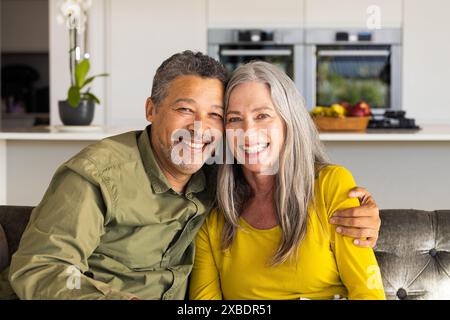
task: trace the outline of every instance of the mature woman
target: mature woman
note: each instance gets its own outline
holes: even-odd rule
[[[209,215],[196,238],[197,251],[190,286],[190,299],[323,299],[343,298],[356,299],[385,299],[378,265],[372,249],[353,246],[352,239],[339,235],[329,220],[334,211],[357,206],[359,200],[348,198],[347,194],[355,185],[351,173],[341,166],[331,165],[327,160],[314,125],[293,82],[279,68],[264,62],[253,62],[238,68],[233,74],[227,87],[225,98],[226,133],[228,146],[238,164],[226,164],[220,167],[217,194],[219,207]]]

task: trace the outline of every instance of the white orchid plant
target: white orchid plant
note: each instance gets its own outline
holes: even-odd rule
[[[65,24],[69,31],[70,47],[69,54],[70,60],[69,64],[70,68],[71,86],[68,91],[67,98],[70,105],[74,108],[78,106],[81,100],[91,100],[96,103],[100,104],[99,100],[95,95],[91,93],[89,85],[95,78],[100,77],[107,76],[107,74],[103,74],[87,77],[90,67],[89,54],[86,50],[87,39],[86,35],[88,20],[88,11],[92,4],[92,0],[61,0],[59,6],[59,13],[56,20],[61,24]],[[80,45],[80,38],[83,38],[83,51]]]
[[[87,15],[88,11],[92,5],[92,0],[62,0],[59,6],[60,12],[57,18],[60,24],[66,23],[67,28],[70,30],[76,30],[80,33],[84,33],[87,21]]]

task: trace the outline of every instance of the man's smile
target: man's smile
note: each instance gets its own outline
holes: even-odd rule
[[[176,141],[174,145],[181,144],[189,149],[194,153],[201,152],[205,151],[205,150],[213,141],[212,139],[200,140],[193,140],[185,139],[184,137],[180,137],[178,141]]]

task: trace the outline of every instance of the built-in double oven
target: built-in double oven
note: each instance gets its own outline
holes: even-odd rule
[[[253,60],[263,60],[280,66],[294,81],[299,90],[305,98],[308,110],[317,105],[328,106],[335,103],[346,102],[354,104],[360,101],[366,101],[372,108],[373,114],[380,114],[388,110],[397,110],[401,108],[401,29],[382,29],[378,30],[356,29],[318,29],[286,29],[264,30],[210,29],[208,35],[208,53],[223,63],[229,70],[233,70],[241,64]]]
[[[383,113],[387,110],[396,110],[401,109],[401,33],[399,29],[363,30],[352,29],[348,30],[316,29],[307,29],[305,33],[305,83],[304,94],[309,108],[316,105],[327,106],[335,103],[346,102],[352,104],[365,100],[371,107],[374,114]]]
[[[210,29],[208,32],[208,54],[220,61],[231,71],[243,64],[251,61],[258,60],[266,61],[276,65],[285,71],[288,76],[295,82],[298,89],[301,90],[304,85],[303,78],[304,58],[304,33],[296,29],[256,30],[218,29]]]

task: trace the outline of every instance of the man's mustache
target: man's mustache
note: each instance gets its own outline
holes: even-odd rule
[[[215,141],[217,139],[216,138],[212,133],[207,131],[202,134],[198,134],[197,132],[184,130],[176,130],[172,135],[172,142],[180,142],[183,140],[185,140],[200,143],[209,144]]]

